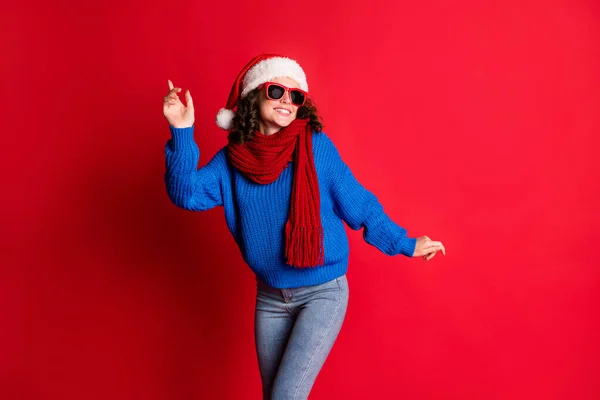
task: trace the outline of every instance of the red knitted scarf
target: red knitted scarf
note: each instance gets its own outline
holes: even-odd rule
[[[300,268],[311,267],[324,264],[323,239],[323,232],[320,216],[320,205],[319,188],[312,150],[312,134],[307,121],[296,118],[291,124],[272,135],[264,135],[257,131],[252,139],[242,144],[229,142],[227,154],[229,160],[245,177],[259,184],[267,184],[276,181],[290,161],[295,161],[290,209],[287,222],[285,227],[287,264]]]

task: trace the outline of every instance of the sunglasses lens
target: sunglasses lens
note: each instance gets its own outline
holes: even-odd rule
[[[284,88],[280,86],[276,85],[270,85],[268,88],[268,97],[272,98],[273,99],[279,99],[283,96],[284,92]]]
[[[305,97],[303,93],[299,91],[295,90],[291,90],[290,95],[291,93],[291,99],[294,104],[300,106],[304,103],[305,99]]]

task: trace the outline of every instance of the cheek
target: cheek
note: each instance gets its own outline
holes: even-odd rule
[[[263,115],[268,115],[272,113],[273,111],[273,105],[268,101],[264,101],[261,106],[260,108]]]
[[[270,111],[270,109],[269,105],[265,102],[260,107],[260,112],[261,118],[265,119],[269,115]]]

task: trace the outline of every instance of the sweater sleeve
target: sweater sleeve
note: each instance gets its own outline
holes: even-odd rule
[[[363,237],[366,242],[374,246],[387,255],[396,255],[400,254],[410,257],[414,254],[417,238],[407,237],[407,230],[392,221],[384,211],[383,207],[374,194],[361,185],[341,157],[333,142],[326,137],[330,150],[330,160],[332,164],[332,170],[337,172],[333,175],[332,189],[335,211],[347,224],[351,229],[356,230],[363,228]]]
[[[194,126],[186,128],[177,128],[170,126],[171,137],[167,142],[165,147],[166,165],[166,170],[164,178],[168,195],[172,202],[176,205],[187,210],[198,211],[208,210],[216,206],[223,205],[220,174],[220,169],[224,167],[225,159],[222,152],[218,152],[205,166],[197,169],[200,153],[199,149],[193,138]]]

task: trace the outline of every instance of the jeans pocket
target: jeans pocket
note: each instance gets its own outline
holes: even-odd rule
[[[347,281],[346,276],[345,274],[337,278],[336,279],[337,284],[339,289],[341,290],[345,290],[346,285],[347,287]]]

